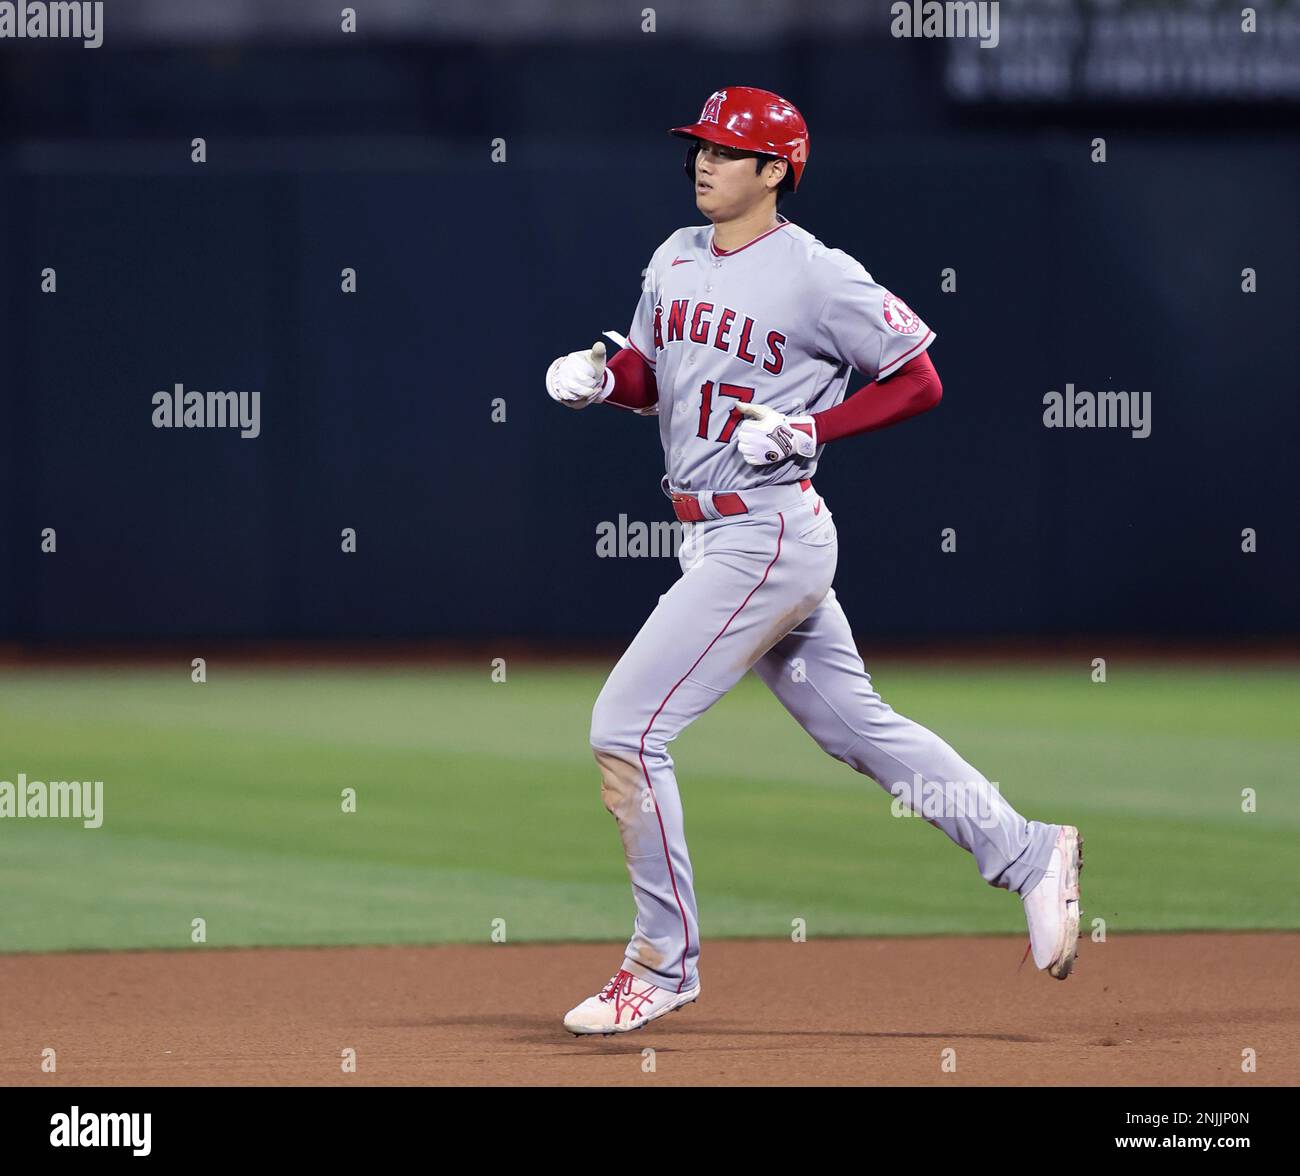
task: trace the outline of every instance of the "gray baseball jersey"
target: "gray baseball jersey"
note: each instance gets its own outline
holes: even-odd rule
[[[855,369],[869,379],[887,377],[934,342],[935,332],[899,298],[875,281],[860,263],[839,249],[833,249],[783,217],[777,227],[731,252],[716,249],[712,226],[690,226],[674,232],[653,254],[628,339],[653,367],[659,392],[659,423],[670,489],[735,491],[812,477],[820,454],[763,468],[748,465],[731,439],[742,418],[734,406],[742,400],[764,405],[789,415],[822,411],[842,402]]]

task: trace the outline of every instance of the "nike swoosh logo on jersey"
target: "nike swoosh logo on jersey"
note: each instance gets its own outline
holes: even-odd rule
[[[679,264],[689,263],[695,259],[688,258],[683,259],[676,259],[671,263],[674,267]]]

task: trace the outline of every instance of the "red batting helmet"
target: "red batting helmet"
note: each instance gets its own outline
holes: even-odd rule
[[[747,86],[719,89],[707,100],[696,123],[671,129],[670,133],[684,138],[701,140],[785,159],[792,173],[793,187],[797,187],[809,154],[809,137],[805,121],[794,105],[772,92]],[[688,162],[688,174],[693,176]]]

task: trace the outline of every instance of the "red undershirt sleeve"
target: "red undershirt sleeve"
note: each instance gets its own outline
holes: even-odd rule
[[[816,428],[816,439],[819,444],[890,426],[934,407],[941,400],[942,386],[933,364],[925,351],[898,368],[895,373],[884,380],[870,382],[857,390],[838,405],[813,416]]]
[[[608,360],[607,369],[613,373],[616,386],[605,402],[627,409],[638,410],[649,408],[658,402],[658,390],[654,373],[644,358],[632,346],[619,351]]]

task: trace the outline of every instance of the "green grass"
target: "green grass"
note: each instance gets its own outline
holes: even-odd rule
[[[495,919],[505,919],[508,940],[625,938],[634,911],[615,827],[602,805],[586,730],[602,672],[512,664],[507,684],[492,684],[487,670],[211,670],[209,684],[192,685],[186,665],[174,670],[0,672],[0,779],[103,779],[104,827],[86,830],[73,821],[0,819],[0,951],[190,946],[191,919],[206,919],[208,945],[487,942]],[[1084,918],[1105,917],[1111,931],[1300,927],[1300,888],[1295,885],[1300,806],[1296,785],[1300,670],[1125,666],[1111,662],[1109,683],[1093,685],[1087,669],[877,666],[875,684],[898,709],[941,733],[1027,816],[1081,825],[1087,841]],[[971,859],[923,821],[891,819],[887,794],[818,750],[755,679],[746,680],[675,743],[705,937],[789,935],[792,918],[805,918],[810,935],[1022,932],[1018,900],[981,883]],[[1257,789],[1258,812],[1240,811],[1244,787]],[[342,789],[357,789],[357,813],[341,812]]]

